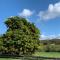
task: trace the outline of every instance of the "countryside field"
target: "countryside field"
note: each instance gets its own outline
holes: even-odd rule
[[[60,58],[60,52],[37,52],[33,55],[35,56],[46,57],[58,58]]]
[[[60,53],[58,52],[35,52],[37,53],[33,54],[33,56],[38,56],[43,57],[54,58],[60,58]],[[23,60],[19,58],[20,59],[10,58],[0,58],[0,60]],[[28,59],[29,59],[29,58],[28,57]]]
[[[0,60],[20,60],[22,59],[18,59],[6,58],[0,58]]]

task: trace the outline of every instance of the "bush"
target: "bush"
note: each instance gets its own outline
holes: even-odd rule
[[[40,43],[39,50],[37,51],[42,52],[60,52],[60,45],[50,44],[45,45],[41,44]]]

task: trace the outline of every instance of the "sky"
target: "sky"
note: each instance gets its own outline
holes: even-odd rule
[[[3,34],[7,31],[7,27],[5,26],[4,22],[8,17],[15,16],[20,16],[25,18],[29,21],[35,24],[38,29],[40,30],[41,34],[41,39],[51,38],[55,38],[56,37],[60,38],[60,0],[0,0],[0,35]]]

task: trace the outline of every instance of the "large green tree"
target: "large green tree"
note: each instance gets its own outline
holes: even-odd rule
[[[7,27],[7,30],[5,34],[3,34],[3,42],[4,50],[5,52],[3,53],[13,54],[13,55],[17,54],[18,55],[22,55],[27,54],[25,55],[29,54],[29,55],[33,53],[38,49],[39,44],[39,40],[40,36],[39,38],[40,34],[40,33],[38,29],[34,24],[29,22],[24,18],[18,17],[19,16],[16,16],[8,18],[7,19],[5,22],[5,23]]]

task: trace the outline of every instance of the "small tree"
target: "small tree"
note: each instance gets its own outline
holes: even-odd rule
[[[18,54],[22,55],[27,54],[31,54],[37,50],[39,45],[39,39],[40,33],[38,29],[39,28],[35,28],[37,27],[32,23],[28,22],[25,18],[18,17],[17,16],[9,18],[5,21],[5,23],[8,29],[7,30],[6,34],[3,35],[3,41],[4,47],[8,49],[8,53],[16,55],[14,54],[17,54],[20,55]]]

